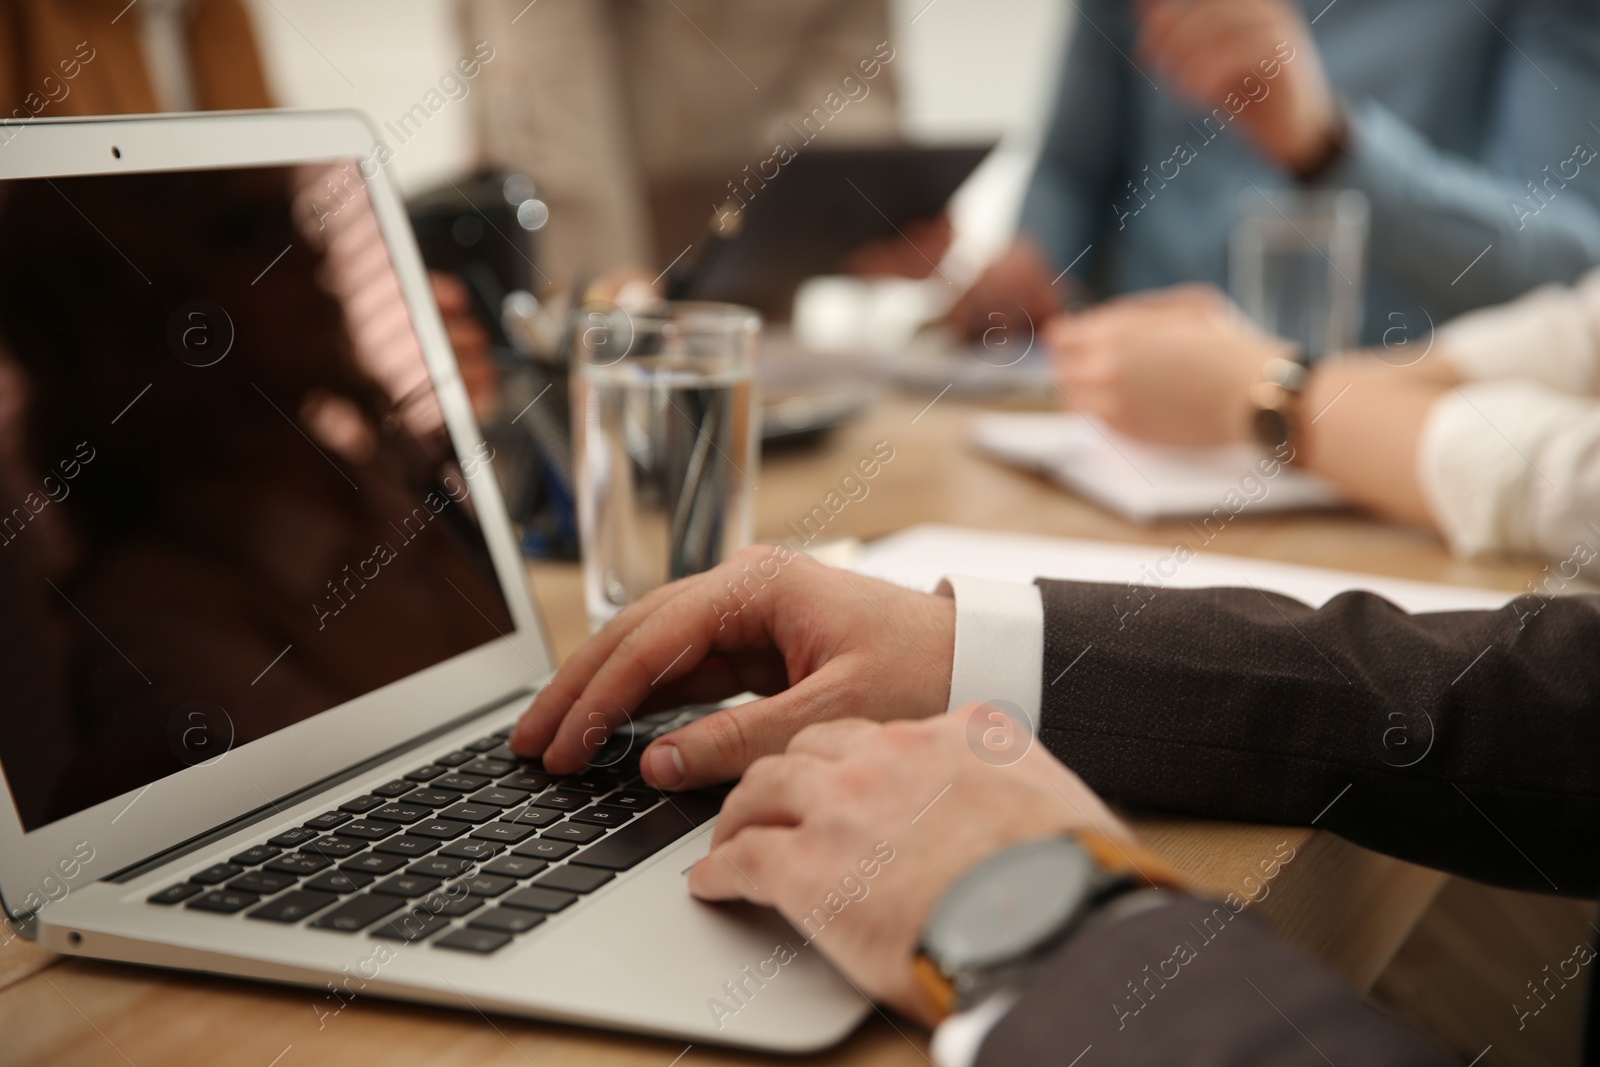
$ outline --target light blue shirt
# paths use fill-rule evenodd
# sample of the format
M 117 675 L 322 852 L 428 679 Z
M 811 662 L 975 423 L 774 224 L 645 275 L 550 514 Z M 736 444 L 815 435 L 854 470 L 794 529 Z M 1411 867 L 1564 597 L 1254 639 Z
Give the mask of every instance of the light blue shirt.
M 1330 79 L 1345 102 L 1351 132 L 1346 153 L 1311 185 L 1359 189 L 1371 202 L 1363 341 L 1376 344 L 1394 323 L 1439 322 L 1471 308 L 1504 302 L 1543 282 L 1571 283 L 1600 260 L 1600 3 L 1595 0 L 1300 0 Z M 1064 63 L 1056 105 L 1024 204 L 1022 224 L 1056 263 L 1101 296 L 1197 280 L 1228 287 L 1228 236 L 1242 193 L 1297 185 L 1254 150 L 1236 118 L 1226 127 L 1181 100 L 1176 90 L 1137 66 L 1132 0 L 1075 0 L 1079 15 Z M 1141 185 L 1136 199 L 1127 183 L 1178 170 L 1175 178 Z M 1168 162 L 1181 144 L 1194 156 L 1178 168 Z

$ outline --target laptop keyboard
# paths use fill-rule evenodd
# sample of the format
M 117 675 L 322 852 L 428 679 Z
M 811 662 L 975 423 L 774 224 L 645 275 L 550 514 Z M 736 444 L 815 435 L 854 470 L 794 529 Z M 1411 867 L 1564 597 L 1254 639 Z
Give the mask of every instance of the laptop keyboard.
M 645 784 L 632 768 L 591 768 L 577 775 L 555 776 L 509 752 L 507 727 L 269 838 L 148 897 L 150 904 L 277 923 L 488 954 L 587 896 L 717 814 L 719 794 L 680 794 L 669 799 Z

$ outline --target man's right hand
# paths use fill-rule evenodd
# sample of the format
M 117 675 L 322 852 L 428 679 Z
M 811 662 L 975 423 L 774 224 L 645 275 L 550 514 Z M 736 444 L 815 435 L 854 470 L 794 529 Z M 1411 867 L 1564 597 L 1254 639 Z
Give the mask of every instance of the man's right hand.
M 520 756 L 540 756 L 553 773 L 577 772 L 604 745 L 617 725 L 638 713 L 724 699 L 749 690 L 764 698 L 712 713 L 657 740 L 641 756 L 641 771 L 649 783 L 663 789 L 693 788 L 735 778 L 756 758 L 783 751 L 793 735 L 811 723 L 843 718 L 883 720 L 938 715 L 947 708 L 954 648 L 955 601 L 830 568 L 782 545 L 749 547 L 711 571 L 665 586 L 623 610 L 569 658 L 520 719 L 509 743 Z

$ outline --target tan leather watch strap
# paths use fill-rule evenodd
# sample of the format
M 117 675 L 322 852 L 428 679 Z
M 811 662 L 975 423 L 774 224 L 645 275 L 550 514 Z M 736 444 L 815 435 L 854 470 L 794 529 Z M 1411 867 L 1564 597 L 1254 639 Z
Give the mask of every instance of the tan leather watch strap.
M 930 957 L 919 951 L 913 959 L 912 976 L 915 984 L 933 1009 L 935 1019 L 941 1021 L 953 1013 L 958 1003 L 958 995 L 954 986 Z
M 1070 834 L 1090 855 L 1101 868 L 1112 874 L 1129 877 L 1147 887 L 1160 887 L 1187 890 L 1191 888 L 1187 880 L 1158 855 L 1146 847 L 1130 839 L 1116 839 L 1091 830 L 1082 830 Z

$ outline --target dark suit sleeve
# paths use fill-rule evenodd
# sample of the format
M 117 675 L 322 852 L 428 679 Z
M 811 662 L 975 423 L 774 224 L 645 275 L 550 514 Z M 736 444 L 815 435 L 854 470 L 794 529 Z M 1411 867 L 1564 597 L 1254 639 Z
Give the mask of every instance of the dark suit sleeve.
M 1253 918 L 1214 902 L 1181 897 L 1175 902 L 1074 936 L 1033 971 L 1019 1001 L 983 1040 L 976 1067 L 1015 1067 L 1037 1064 L 1071 1064 L 1140 1067 L 1181 1062 L 1196 1067 L 1323 1067 L 1327 1062 L 1371 1067 L 1439 1067 L 1452 1061 L 1419 1036 L 1368 1007 L 1329 970 L 1278 940 Z
M 1178 590 L 1040 580 L 1046 618 L 1041 740 L 1102 795 L 1125 803 L 1208 817 L 1319 826 L 1374 850 L 1486 882 L 1519 889 L 1594 898 L 1600 880 L 1600 597 L 1519 598 L 1500 611 L 1409 615 L 1372 593 L 1346 592 L 1319 609 L 1254 589 Z

